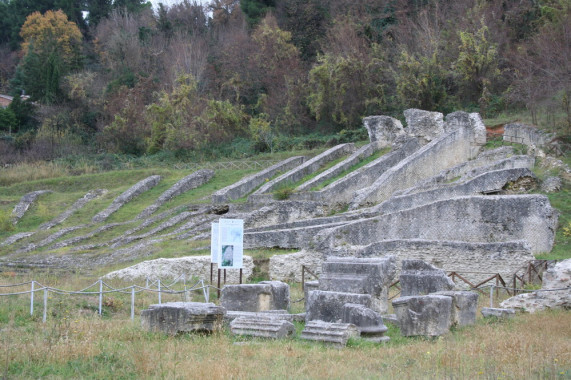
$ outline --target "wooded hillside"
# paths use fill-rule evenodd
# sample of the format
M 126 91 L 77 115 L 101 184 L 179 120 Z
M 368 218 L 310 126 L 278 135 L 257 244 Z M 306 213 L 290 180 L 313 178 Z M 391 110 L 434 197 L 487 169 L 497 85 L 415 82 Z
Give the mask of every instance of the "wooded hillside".
M 289 148 L 297 141 L 291 137 L 311 134 L 317 142 L 358 140 L 362 135 L 361 117 L 377 113 L 401 117 L 403 109 L 412 108 L 449 112 L 459 109 L 479 112 L 486 118 L 510 109 L 527 110 L 536 123 L 541 112 L 545 125 L 559 135 L 571 135 L 571 0 L 360 0 L 212 0 L 207 6 L 185 0 L 169 7 L 159 3 L 157 10 L 141 0 L 0 0 L 0 92 L 16 96 L 10 107 L 0 110 L 0 162 L 4 164 L 25 160 L 47 159 L 85 152 L 127 153 L 136 155 L 173 152 L 182 157 L 222 155 L 237 156 Z M 29 102 L 18 98 L 22 93 L 30 96 Z

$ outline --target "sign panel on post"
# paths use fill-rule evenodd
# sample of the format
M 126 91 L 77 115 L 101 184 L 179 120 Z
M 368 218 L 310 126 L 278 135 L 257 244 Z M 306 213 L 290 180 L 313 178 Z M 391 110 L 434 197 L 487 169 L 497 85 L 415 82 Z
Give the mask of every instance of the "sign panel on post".
M 220 219 L 218 225 L 219 232 L 218 247 L 218 260 L 219 268 L 243 268 L 243 220 L 239 219 Z
M 218 243 L 219 233 L 219 227 L 218 223 L 212 221 L 211 226 L 211 263 L 218 263 L 218 259 L 219 255 L 218 251 L 219 247 Z

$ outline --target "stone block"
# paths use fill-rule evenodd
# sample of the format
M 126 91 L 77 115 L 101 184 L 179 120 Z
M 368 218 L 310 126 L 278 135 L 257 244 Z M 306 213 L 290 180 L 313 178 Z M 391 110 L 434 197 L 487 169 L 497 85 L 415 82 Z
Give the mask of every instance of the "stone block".
M 501 308 L 482 308 L 481 312 L 484 318 L 492 317 L 503 318 L 510 318 L 514 316 L 515 316 L 515 310 L 513 309 Z
M 221 329 L 223 322 L 223 318 L 227 310 L 212 303 L 184 302 L 167 302 L 169 303 L 150 305 L 148 309 L 142 311 L 141 316 L 142 327 L 146 330 L 151 332 L 158 331 L 171 335 L 188 332 L 211 332 Z
M 354 324 L 360 332 L 362 338 L 379 343 L 388 341 L 390 338 L 383 335 L 389 329 L 384 325 L 382 315 L 360 304 L 354 304 L 348 303 L 343 306 L 343 317 L 342 322 L 347 323 Z
M 227 310 L 236 311 L 243 311 L 258 312 L 279 309 L 289 309 L 289 285 L 279 281 L 264 281 L 256 284 L 227 285 L 222 288 L 220 302 Z
M 446 274 L 444 271 L 420 260 L 403 260 L 402 265 L 402 271 L 400 276 L 401 296 L 403 297 L 407 296 L 424 295 L 441 291 L 450 290 L 454 289 L 455 284 Z
M 300 338 L 308 340 L 317 341 L 334 345 L 340 347 L 346 346 L 347 342 L 350 338 L 359 336 L 359 331 L 355 325 L 346 323 L 332 323 L 319 320 L 315 320 L 306 323 L 305 327 L 301 334 Z
M 423 296 L 408 296 L 397 298 L 392 302 L 394 310 L 398 318 L 402 336 L 424 336 L 431 337 L 443 335 L 448 332 L 451 324 L 452 297 L 439 295 L 425 295 Z
M 476 315 L 477 311 L 479 294 L 475 292 L 467 291 L 441 291 L 432 294 L 448 296 L 452 297 L 451 324 L 457 326 L 462 326 L 474 324 L 476 320 Z
M 395 257 L 391 256 L 380 258 L 352 258 L 330 257 L 323 263 L 319 283 L 319 290 L 349 293 L 368 294 L 372 297 L 372 309 L 378 312 L 383 313 L 388 310 L 388 289 L 396 273 Z
M 361 294 L 338 292 L 317 290 L 315 291 L 310 291 L 308 298 L 306 301 L 306 321 L 319 320 L 327 322 L 340 322 L 343 318 L 343 306 L 347 303 L 361 304 L 369 308 L 371 307 L 372 301 L 372 297 L 367 294 Z
M 391 146 L 394 141 L 401 135 L 405 134 L 402 124 L 399 120 L 388 116 L 371 116 L 363 118 L 364 127 L 366 128 L 371 142 L 378 142 L 381 147 Z
M 233 320 L 230 324 L 231 333 L 238 335 L 244 335 L 277 339 L 285 338 L 291 336 L 295 333 L 295 327 L 291 322 L 284 320 L 268 317 L 261 317 L 240 317 Z
M 423 139 L 425 142 L 429 142 L 438 137 L 444 133 L 444 127 L 443 114 L 438 112 L 433 112 L 416 109 L 408 109 L 403 112 L 406 120 L 408 134 L 415 137 Z

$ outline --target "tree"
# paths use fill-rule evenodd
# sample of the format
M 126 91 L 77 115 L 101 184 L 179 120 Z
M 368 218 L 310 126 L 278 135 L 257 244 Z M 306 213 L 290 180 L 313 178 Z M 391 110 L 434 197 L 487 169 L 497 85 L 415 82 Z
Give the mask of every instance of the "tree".
M 482 18 L 480 28 L 476 32 L 464 31 L 457 32 L 460 39 L 459 54 L 454 64 L 455 71 L 460 77 L 460 82 L 463 88 L 465 96 L 469 100 L 475 101 L 480 98 L 486 84 L 492 83 L 500 74 L 498 66 L 498 53 L 496 44 L 490 41 L 489 31 Z
M 258 23 L 264 16 L 269 9 L 275 7 L 275 0 L 240 0 L 240 6 L 242 11 L 246 16 L 247 21 L 250 25 L 254 25 Z
M 68 72 L 81 67 L 81 56 L 80 51 L 82 35 L 75 23 L 68 21 L 67 16 L 61 11 L 48 11 L 43 15 L 38 12 L 32 13 L 26 20 L 20 33 L 24 41 L 22 47 L 24 58 L 18 69 L 14 83 L 20 86 L 24 90 L 35 100 L 47 103 L 52 103 L 61 96 L 60 79 Z

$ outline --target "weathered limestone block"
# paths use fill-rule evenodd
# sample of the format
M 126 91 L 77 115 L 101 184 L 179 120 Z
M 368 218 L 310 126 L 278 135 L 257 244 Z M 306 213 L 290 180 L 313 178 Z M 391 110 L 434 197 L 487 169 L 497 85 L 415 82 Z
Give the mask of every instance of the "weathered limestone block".
M 388 309 L 388 289 L 396 273 L 395 258 L 391 256 L 380 258 L 352 258 L 330 257 L 323 263 L 319 283 L 319 290 L 349 293 L 368 294 L 372 296 L 372 303 L 371 308 L 380 313 L 385 313 Z
M 476 146 L 483 146 L 486 142 L 486 128 L 481 116 L 477 113 L 468 113 L 461 111 L 457 111 L 447 115 L 446 114 L 444 127 L 445 133 L 460 128 L 470 128 L 474 133 L 474 142 Z
M 45 194 L 53 192 L 49 190 L 40 190 L 25 194 L 20 200 L 18 204 L 14 208 L 11 215 L 12 217 L 13 224 L 17 224 L 18 221 L 23 217 L 25 213 L 33 203 L 39 196 Z
M 169 303 L 150 305 L 148 309 L 142 311 L 141 318 L 142 327 L 146 330 L 151 331 L 159 331 L 171 335 L 188 332 L 212 332 L 221 329 L 223 324 L 223 318 L 226 311 L 223 307 L 210 303 L 184 302 L 167 302 Z
M 309 294 L 308 299 L 306 299 L 306 321 L 319 320 L 327 322 L 338 322 L 342 320 L 343 316 L 343 307 L 346 303 L 361 304 L 369 308 L 372 306 L 372 297 L 367 294 L 362 294 L 337 292 L 317 290 L 315 291 L 310 291 Z
M 108 208 L 102 211 L 95 215 L 92 219 L 93 222 L 101 222 L 107 219 L 111 214 L 115 212 L 125 204 L 134 198 L 143 193 L 147 191 L 158 184 L 161 180 L 161 176 L 155 175 L 147 178 L 139 182 L 130 188 L 114 199 L 114 200 Z
M 147 217 L 152 214 L 168 201 L 177 196 L 197 187 L 201 186 L 209 181 L 215 174 L 213 170 L 207 169 L 201 169 L 183 178 L 162 194 L 156 201 L 141 212 L 135 219 L 142 219 Z
M 544 273 L 543 281 L 541 290 L 530 293 L 526 293 L 514 296 L 504 301 L 499 305 L 503 308 L 508 308 L 531 313 L 547 309 L 571 309 L 571 258 L 558 263 Z
M 168 278 L 172 279 L 177 278 L 183 275 L 191 274 L 202 279 L 210 279 L 211 258 L 209 254 L 208 256 L 192 256 L 177 258 L 163 258 L 145 261 L 123 269 L 111 272 L 103 277 L 105 279 L 117 279 L 126 281 L 166 279 Z M 243 279 L 248 279 L 252 274 L 254 266 L 252 256 L 243 256 Z M 227 270 L 227 283 L 239 283 L 239 270 Z M 214 265 L 215 277 L 217 272 L 217 264 Z
M 529 146 L 541 147 L 548 143 L 554 136 L 543 132 L 536 127 L 519 123 L 512 123 L 504 125 L 504 131 L 503 140 L 510 142 L 523 144 Z
M 388 341 L 390 338 L 384 335 L 389 329 L 384 325 L 382 315 L 360 304 L 354 304 L 348 303 L 343 306 L 343 317 L 342 322 L 347 323 L 354 324 L 360 332 L 362 338 L 379 343 Z
M 514 316 L 515 316 L 515 310 L 513 309 L 499 308 L 482 308 L 481 312 L 484 318 L 492 317 L 503 318 L 510 318 Z
M 256 312 L 280 309 L 288 309 L 290 300 L 289 297 L 289 285 L 279 281 L 263 281 L 257 284 L 251 284 L 229 285 L 224 286 L 221 292 L 220 304 L 228 310 L 235 311 L 245 311 Z
M 426 336 L 431 337 L 443 335 L 449 331 L 451 321 L 452 301 L 452 297 L 437 295 L 426 295 L 422 296 L 413 296 L 399 297 L 392 302 L 394 310 L 398 318 L 402 336 Z
M 453 281 L 448 277 L 444 271 L 420 260 L 404 260 L 402 263 L 402 271 L 400 277 L 401 297 L 409 296 L 424 295 L 441 291 L 454 289 L 455 285 Z
M 212 196 L 212 203 L 224 203 L 232 200 L 241 198 L 251 192 L 257 187 L 261 185 L 281 172 L 287 171 L 301 165 L 304 161 L 306 157 L 300 156 L 292 157 L 278 163 L 255 174 L 248 176 L 237 182 L 229 186 L 215 192 Z
M 443 114 L 438 112 L 433 112 L 416 109 L 408 109 L 403 112 L 404 114 L 407 126 L 407 133 L 412 136 L 419 138 L 427 143 L 437 138 L 445 132 L 444 127 Z
M 334 345 L 340 347 L 346 346 L 348 340 L 359 336 L 359 332 L 356 326 L 348 323 L 331 323 L 318 320 L 314 320 L 306 323 L 305 327 L 301 334 L 300 338 L 308 340 L 317 341 Z
M 384 147 L 391 146 L 398 136 L 405 134 L 405 132 L 401 122 L 397 119 L 387 116 L 371 116 L 363 118 L 364 127 L 366 128 L 371 142 L 377 142 L 381 148 Z
M 334 160 L 348 153 L 354 152 L 356 148 L 352 142 L 347 144 L 340 144 L 322 153 L 298 166 L 298 167 L 270 181 L 261 187 L 252 194 L 254 199 L 256 194 L 263 194 L 271 192 L 280 186 L 286 183 L 294 183 L 300 180 L 307 175 L 313 173 L 326 163 Z
M 439 295 L 448 296 L 452 297 L 451 321 L 451 325 L 462 326 L 471 325 L 475 323 L 478 304 L 479 293 L 468 291 L 441 291 L 432 294 Z
M 240 317 L 233 320 L 230 324 L 231 332 L 236 335 L 246 335 L 267 338 L 280 339 L 292 336 L 295 332 L 295 327 L 291 322 L 284 320 L 277 319 L 269 317 Z

